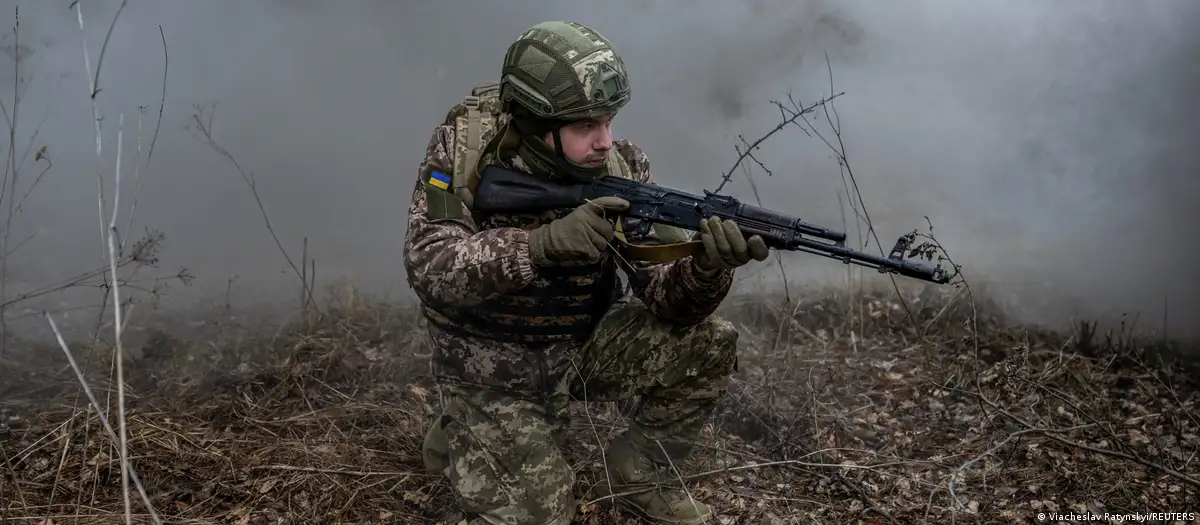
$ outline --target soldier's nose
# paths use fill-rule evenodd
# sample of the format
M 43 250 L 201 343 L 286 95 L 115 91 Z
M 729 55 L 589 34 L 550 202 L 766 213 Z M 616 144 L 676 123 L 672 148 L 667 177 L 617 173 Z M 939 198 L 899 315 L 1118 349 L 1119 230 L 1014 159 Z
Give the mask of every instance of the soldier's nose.
M 599 134 L 593 145 L 593 148 L 598 151 L 606 151 L 612 148 L 612 135 L 610 129 L 604 128 L 599 131 Z

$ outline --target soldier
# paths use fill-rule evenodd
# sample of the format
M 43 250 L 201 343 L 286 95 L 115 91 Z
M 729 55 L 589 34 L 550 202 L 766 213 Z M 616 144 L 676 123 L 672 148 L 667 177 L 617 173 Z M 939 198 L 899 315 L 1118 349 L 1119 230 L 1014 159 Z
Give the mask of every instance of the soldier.
M 579 207 L 540 214 L 481 215 L 470 208 L 480 166 L 496 163 L 544 177 L 622 176 L 653 184 L 648 158 L 633 142 L 611 138 L 612 118 L 631 98 L 626 69 L 608 41 L 594 30 L 574 22 L 545 22 L 528 29 L 507 49 L 500 83 L 477 88 L 436 127 L 420 165 L 409 211 L 404 263 L 410 284 L 421 301 L 433 350 L 433 368 L 444 410 L 426 434 L 424 449 L 426 468 L 448 477 L 459 508 L 477 524 L 568 524 L 575 514 L 574 473 L 560 450 L 570 401 L 639 401 L 633 411 L 631 428 L 615 439 L 606 453 L 608 480 L 601 483 L 604 495 L 650 486 L 658 488 L 618 498 L 641 514 L 664 523 L 700 523 L 713 515 L 710 507 L 687 496 L 668 466 L 683 459 L 718 400 L 725 394 L 735 367 L 737 334 L 730 323 L 711 315 L 729 291 L 734 268 L 768 257 L 768 248 L 758 235 L 746 239 L 734 223 L 712 218 L 697 232 L 704 252 L 669 262 L 629 261 L 613 248 L 615 219 L 631 232 L 635 221 L 618 218 L 630 203 L 620 198 L 601 198 Z M 655 226 L 647 237 L 625 239 L 645 246 L 686 239 L 681 231 Z M 628 278 L 634 298 L 627 298 L 617 274 L 618 266 Z

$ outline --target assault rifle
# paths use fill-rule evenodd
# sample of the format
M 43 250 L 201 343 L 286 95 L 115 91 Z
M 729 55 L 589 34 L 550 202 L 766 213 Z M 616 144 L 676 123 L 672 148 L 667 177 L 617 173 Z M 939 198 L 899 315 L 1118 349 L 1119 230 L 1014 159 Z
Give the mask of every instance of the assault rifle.
M 737 224 L 745 236 L 759 235 L 769 248 L 807 252 L 875 269 L 882 273 L 892 273 L 940 284 L 946 284 L 951 278 L 939 265 L 935 267 L 903 258 L 915 237 L 912 233 L 900 238 L 886 258 L 857 251 L 845 246 L 846 234 L 805 222 L 799 218 L 740 202 L 734 197 L 716 194 L 706 190 L 702 196 L 619 177 L 607 176 L 592 180 L 572 179 L 551 180 L 489 164 L 481 170 L 479 182 L 474 194 L 473 209 L 488 213 L 533 213 L 552 209 L 576 207 L 599 197 L 614 196 L 627 200 L 631 205 L 623 216 L 639 219 L 635 234 L 647 235 L 653 222 L 699 232 L 701 220 L 714 215 Z

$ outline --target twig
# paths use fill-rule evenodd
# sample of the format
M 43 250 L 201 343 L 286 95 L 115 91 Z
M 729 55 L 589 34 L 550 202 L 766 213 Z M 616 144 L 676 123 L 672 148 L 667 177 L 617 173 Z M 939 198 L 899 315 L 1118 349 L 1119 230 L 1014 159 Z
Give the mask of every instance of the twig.
M 165 40 L 165 36 L 161 25 L 159 25 L 160 37 L 162 42 L 164 55 L 164 64 L 163 73 L 162 92 L 160 100 L 160 108 L 157 125 L 150 145 L 147 157 L 147 165 L 152 157 L 152 156 L 162 122 L 163 112 L 165 105 L 166 84 L 168 67 L 168 57 L 167 46 Z
M 427 474 L 396 471 L 365 471 L 321 468 L 315 467 L 308 467 L 276 464 L 278 465 L 262 465 L 250 467 L 250 470 L 277 470 L 299 472 L 334 474 L 354 476 L 424 476 Z
M 107 263 L 105 266 L 97 267 L 72 277 L 43 286 L 37 289 L 17 296 L 0 304 L 0 306 L 9 306 L 22 301 L 51 294 L 71 288 L 82 286 L 88 280 L 99 277 L 104 277 L 109 271 Z M 136 243 L 132 253 L 120 260 L 119 266 L 124 267 L 133 263 L 144 263 L 142 259 L 148 250 L 153 250 L 161 240 L 162 236 L 153 232 L 152 235 Z M 107 303 L 107 295 L 102 302 Z
M 1160 464 L 1145 459 L 1139 456 L 1113 450 L 1102 449 L 1063 438 L 1050 431 L 1044 431 L 1021 418 L 1000 407 L 980 394 L 975 392 L 966 393 L 977 396 L 984 402 L 1001 414 L 1029 429 L 1036 429 L 1038 433 L 1066 445 L 1101 454 L 1137 462 L 1142 465 L 1158 470 L 1187 483 L 1200 487 L 1200 480 L 1179 472 Z
M 76 12 L 81 36 L 84 60 L 88 83 L 88 95 L 91 103 L 96 149 L 96 172 L 98 188 L 98 214 L 100 229 L 101 253 L 105 252 L 104 205 L 104 194 L 103 177 L 101 120 L 95 98 L 97 92 L 96 81 L 92 74 L 90 57 L 83 20 L 82 9 L 79 2 L 75 2 L 70 5 Z
M 301 283 L 307 295 L 312 297 L 313 293 L 304 274 L 293 261 L 274 230 L 264 204 L 259 196 L 253 174 L 246 172 L 232 154 L 212 138 L 212 120 L 213 116 L 210 112 L 208 122 L 201 119 L 201 112 L 197 112 L 192 117 L 205 143 L 218 154 L 224 157 L 233 165 L 249 188 L 263 219 L 265 226 L 285 260 Z M 314 305 L 318 312 L 321 307 Z
M 13 54 L 14 64 L 13 108 L 9 125 L 9 135 L 8 160 L 5 171 L 5 181 L 0 186 L 0 201 L 8 194 L 8 210 L 2 239 L 0 239 L 0 272 L 0 301 L 7 300 L 8 262 L 8 245 L 15 208 L 14 204 L 19 171 L 16 159 L 16 132 L 20 102 L 21 83 L 19 70 L 21 59 L 19 33 L 19 5 L 14 10 L 14 47 L 17 51 Z M 0 305 L 0 355 L 6 353 L 9 334 L 4 308 Z M 8 191 L 11 184 L 11 192 Z
M 733 173 L 745 158 L 749 157 L 763 142 L 790 124 L 795 124 L 795 121 L 802 116 L 831 101 L 844 93 L 838 93 L 821 100 L 803 109 L 797 111 L 794 115 L 784 118 L 772 129 L 742 150 L 731 168 L 721 176 L 721 182 L 713 193 L 720 193 L 726 183 L 730 181 Z
M 21 200 L 16 203 L 16 208 L 18 212 L 22 211 L 24 203 L 36 187 L 42 180 L 48 171 L 53 167 L 47 152 L 47 149 L 44 145 L 35 156 L 35 162 L 42 160 L 47 161 L 47 167 L 40 172 L 22 196 Z M 6 224 L 4 229 L 6 233 L 10 226 Z M 12 253 L 11 249 L 8 253 Z
M 1157 382 L 1166 389 L 1185 415 L 1191 420 L 1194 425 L 1200 428 L 1200 420 L 1190 411 L 1179 397 L 1177 392 L 1172 386 L 1168 384 L 1145 363 L 1141 358 L 1134 356 L 1133 360 L 1137 363 Z
M 781 460 L 779 461 L 764 462 L 712 470 L 688 476 L 684 479 L 690 480 L 706 476 L 722 473 L 776 466 L 795 466 L 829 468 L 843 468 L 853 470 L 875 470 L 884 467 L 899 465 L 907 465 L 913 463 L 912 461 L 900 461 L 883 463 L 868 465 L 858 465 L 835 463 L 831 463 L 809 462 L 801 460 Z
M 848 176 L 854 191 L 858 206 L 862 208 L 862 216 L 867 225 L 867 234 L 874 239 L 881 254 L 886 256 L 886 252 L 874 229 L 873 222 L 870 218 L 858 184 L 849 162 L 840 126 L 840 117 L 831 103 L 827 106 L 822 104 L 826 119 L 835 137 L 837 145 L 835 146 L 819 132 L 807 118 L 803 116 L 804 112 L 799 110 L 797 104 L 789 97 L 793 109 L 786 109 L 782 103 L 776 102 L 781 111 L 802 119 L 809 127 L 834 153 L 838 161 L 840 169 L 844 169 L 844 176 Z M 916 320 L 901 292 L 893 274 L 889 272 L 888 277 L 905 312 L 906 318 L 916 329 Z M 826 52 L 826 62 L 830 83 L 830 92 L 834 90 L 834 84 L 831 65 Z M 832 107 L 833 113 L 829 113 Z
M 1064 428 L 1029 428 L 1017 431 L 1011 433 L 1002 441 L 971 460 L 958 467 L 949 475 L 947 485 L 948 491 L 956 508 L 961 508 L 962 506 L 957 497 L 954 487 L 956 478 L 964 471 L 976 463 L 990 456 L 996 451 L 1002 448 L 1014 439 L 1025 434 L 1033 433 L 1056 432 L 1064 432 L 1094 426 L 1094 422 L 1087 424 Z
M 686 486 L 686 482 L 670 457 L 660 440 L 654 439 L 680 483 L 681 488 L 687 496 L 689 501 L 697 515 L 700 515 L 702 522 L 707 523 L 707 518 L 702 515 L 699 510 L 694 498 Z
M 114 200 L 107 234 L 109 265 L 111 278 L 112 301 L 114 320 L 113 324 L 117 379 L 120 454 L 122 475 L 122 491 L 127 523 L 131 523 L 131 507 L 128 483 L 129 462 L 128 457 L 128 443 L 125 402 L 124 357 L 122 338 L 123 328 L 117 258 L 117 247 L 116 243 L 117 231 L 116 223 L 119 209 L 120 183 L 124 114 L 121 113 L 118 120 L 118 132 L 116 162 L 114 173 Z
M 110 218 L 105 229 L 104 213 L 105 201 L 103 178 L 103 161 L 101 135 L 101 123 L 96 98 L 99 92 L 98 83 L 101 69 L 107 46 L 120 15 L 127 4 L 127 0 L 122 1 L 111 22 L 102 45 L 94 76 L 91 70 L 88 48 L 82 13 L 82 7 L 78 2 L 71 4 L 77 14 L 89 84 L 89 95 L 95 127 L 98 203 L 102 245 L 106 243 L 109 267 L 114 320 L 113 325 L 114 335 L 119 434 L 118 438 L 122 477 L 122 494 L 126 524 L 132 522 L 131 504 L 128 485 L 131 473 L 128 455 L 128 443 L 125 400 L 124 359 L 122 339 L 123 323 L 118 270 L 117 221 L 119 206 L 124 114 L 119 115 L 116 163 L 114 177 L 113 205 Z M 152 507 L 147 498 L 146 505 Z
M 695 474 L 679 477 L 683 481 L 689 481 L 717 474 L 779 466 L 799 466 L 823 468 L 874 470 L 884 467 L 898 465 L 905 465 L 913 463 L 912 461 L 899 461 L 868 465 L 858 465 L 831 463 L 808 462 L 801 460 L 782 460 L 765 462 L 715 469 Z M 654 490 L 654 486 L 645 487 L 599 497 L 587 502 L 584 506 L 594 504 L 608 499 L 638 494 Z
M 569 357 L 572 367 L 580 381 L 580 386 L 583 397 L 584 412 L 588 419 L 589 425 L 597 442 L 597 446 L 600 452 L 602 465 L 603 465 L 609 492 L 612 492 L 612 479 L 607 460 L 604 443 L 601 439 L 590 412 L 587 391 L 586 379 L 582 375 L 573 357 Z
M 169 61 L 168 51 L 162 26 L 158 25 L 161 38 L 164 56 L 163 73 L 161 88 L 160 107 L 158 119 L 146 159 L 145 166 L 149 166 L 161 126 L 165 105 L 165 99 Z M 133 201 L 126 226 L 126 234 L 120 244 L 123 251 L 130 232 L 133 219 L 136 209 L 141 186 L 140 172 L 142 165 L 140 160 L 142 123 L 141 116 L 145 111 L 145 106 L 139 106 L 138 135 L 138 156 L 139 160 L 135 173 L 135 185 Z
M 118 437 L 92 391 L 58 327 L 48 312 L 44 314 L 60 347 L 67 359 L 90 403 L 97 412 L 98 417 L 103 427 L 112 441 L 118 441 Z M 162 520 L 158 515 L 135 470 L 130 468 L 128 474 L 155 524 L 162 525 Z
M 136 139 L 136 151 L 134 192 L 130 212 L 126 222 L 125 233 L 119 242 L 119 246 L 122 252 L 130 234 L 134 217 L 136 212 L 141 185 L 141 169 L 142 165 L 141 161 L 142 137 L 142 116 L 145 111 L 145 106 L 139 106 L 138 111 L 138 125 Z

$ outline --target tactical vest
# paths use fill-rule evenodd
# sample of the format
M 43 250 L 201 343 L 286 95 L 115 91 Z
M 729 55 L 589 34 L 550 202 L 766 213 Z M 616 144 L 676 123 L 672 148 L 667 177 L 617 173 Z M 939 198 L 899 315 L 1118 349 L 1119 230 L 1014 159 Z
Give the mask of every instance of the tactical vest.
M 604 314 L 623 293 L 612 256 L 607 253 L 598 263 L 538 269 L 535 278 L 528 286 L 508 294 L 492 298 L 472 307 L 447 310 L 424 309 L 427 320 L 444 330 L 498 340 L 523 343 L 545 343 L 586 339 Z M 478 85 L 464 101 L 451 110 L 446 120 L 455 126 L 454 160 L 449 190 L 471 210 L 480 166 L 501 162 L 498 152 L 500 143 L 506 139 L 496 133 L 506 129 L 506 115 L 502 113 L 497 84 Z M 567 208 L 536 214 L 485 214 L 471 212 L 480 230 L 513 227 L 529 230 L 569 214 L 573 209 Z M 627 161 L 613 148 L 606 161 L 609 173 L 629 178 L 631 174 Z

